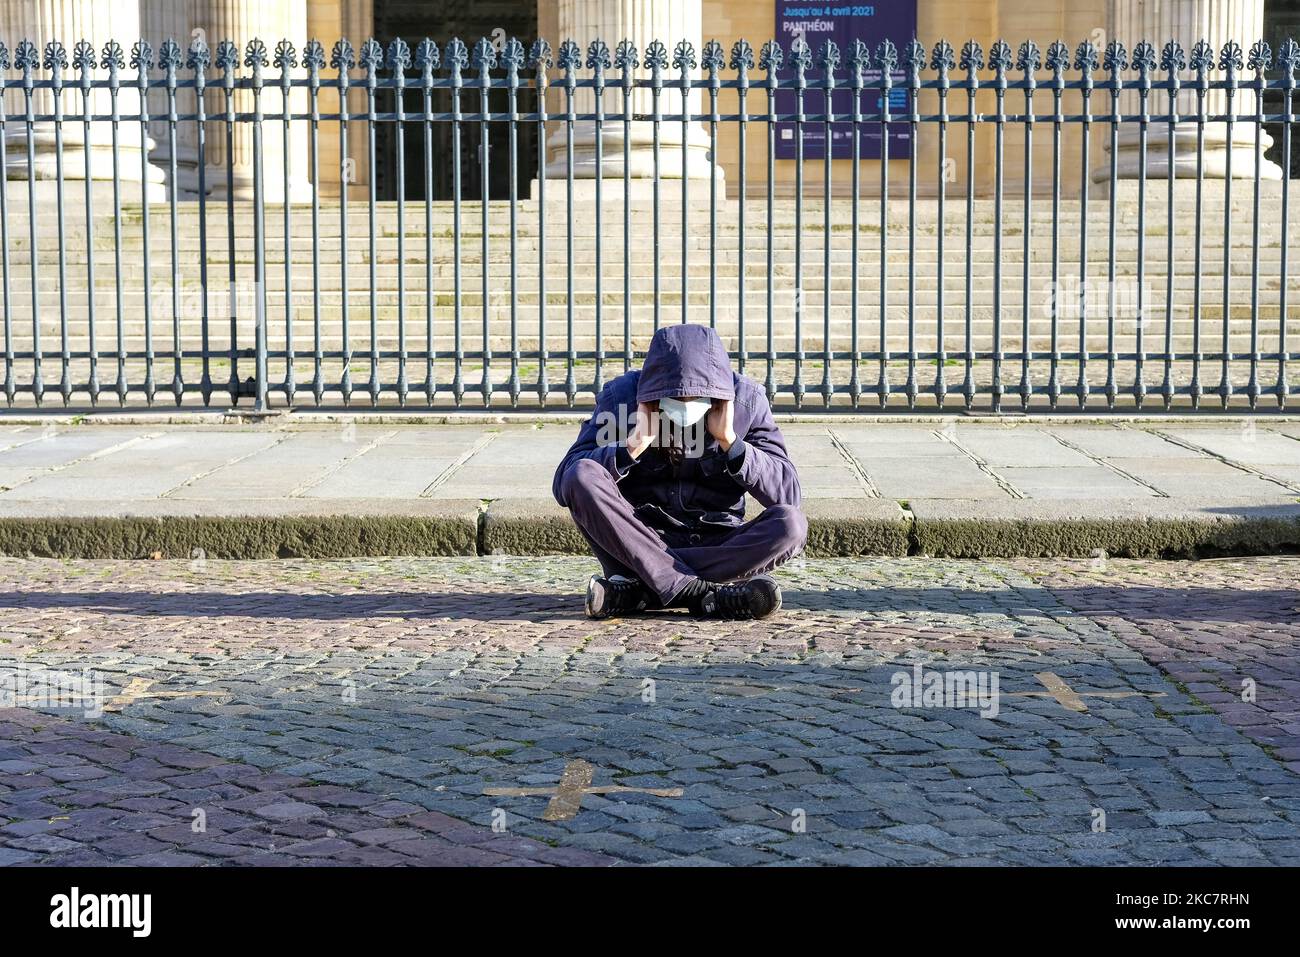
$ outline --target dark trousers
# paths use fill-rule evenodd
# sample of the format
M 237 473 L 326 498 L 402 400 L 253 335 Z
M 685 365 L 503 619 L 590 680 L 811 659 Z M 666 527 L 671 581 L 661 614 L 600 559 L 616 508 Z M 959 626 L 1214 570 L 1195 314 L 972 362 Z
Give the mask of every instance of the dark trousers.
M 727 582 L 751 577 L 775 568 L 798 552 L 807 538 L 807 522 L 799 508 L 789 505 L 776 505 L 764 510 L 757 518 L 734 528 L 711 533 L 667 532 L 662 535 L 643 522 L 620 492 L 612 474 L 598 462 L 582 458 L 564 472 L 561 490 L 573 519 L 590 544 L 607 577 L 616 574 L 641 579 L 667 604 L 693 576 L 712 582 Z

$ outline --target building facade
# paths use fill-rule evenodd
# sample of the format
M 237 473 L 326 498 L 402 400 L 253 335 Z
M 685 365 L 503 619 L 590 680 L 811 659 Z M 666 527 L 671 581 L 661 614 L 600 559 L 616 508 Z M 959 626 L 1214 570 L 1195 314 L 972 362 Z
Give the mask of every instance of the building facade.
M 340 36 L 358 47 L 371 36 L 385 44 L 398 36 L 414 45 L 425 35 L 444 45 L 452 36 L 473 40 L 546 37 L 555 48 L 560 41 L 631 40 L 641 51 L 655 38 L 669 46 L 684 38 L 699 51 L 706 40 L 749 39 L 756 49 L 777 29 L 778 0 L 400 0 L 0 0 L 0 40 L 12 50 L 22 38 L 38 44 L 60 38 L 70 51 L 78 39 L 90 40 L 98 50 L 111 36 L 127 47 L 140 36 L 156 51 L 171 37 L 185 49 L 194 38 L 204 38 L 213 50 L 222 39 L 274 41 L 319 39 L 328 52 Z M 914 4 L 917 36 L 927 47 L 944 38 L 959 50 L 968 38 L 982 43 L 1034 41 L 1042 51 L 1059 38 L 1073 48 L 1086 39 L 1102 50 L 1114 38 L 1130 49 L 1140 41 L 1178 40 L 1187 51 L 1200 39 L 1219 47 L 1231 38 L 1248 49 L 1253 40 L 1289 37 L 1300 16 L 1300 2 L 1288 0 L 906 0 Z M 419 136 L 407 136 L 406 182 L 397 182 L 391 123 L 381 127 L 373 171 L 363 136 L 352 136 L 344 158 L 336 130 L 323 123 L 320 144 L 321 193 L 336 196 L 341 178 L 384 199 L 423 199 L 426 177 L 409 173 L 421 159 Z M 176 136 L 176 188 L 188 196 L 198 188 L 198 165 L 206 164 L 208 193 L 246 198 L 251 192 L 251 131 L 241 128 L 231 142 L 211 135 L 200 158 L 195 124 L 181 124 Z M 737 124 L 723 123 L 713 151 L 703 128 L 662 129 L 663 177 L 716 178 L 734 199 L 741 180 Z M 934 195 L 942 182 L 950 193 L 991 191 L 995 143 L 989 128 L 979 129 L 971 171 L 964 147 L 940 156 L 936 126 L 923 123 L 915 147 L 918 196 Z M 263 145 L 268 199 L 302 199 L 309 194 L 310 165 L 304 124 L 295 124 L 287 143 L 272 135 Z M 1078 195 L 1086 178 L 1109 162 L 1107 137 L 1098 135 L 1088 145 L 1088 156 L 1068 142 L 1059 163 L 1063 195 Z M 477 182 L 477 132 L 467 125 L 461 138 L 462 195 L 501 197 L 508 193 L 506 163 L 492 163 L 491 183 Z M 65 134 L 65 177 L 82 176 L 78 150 L 90 149 L 95 178 L 105 174 L 107 132 L 97 129 L 87 145 L 70 123 Z M 151 168 L 134 176 L 149 182 L 155 196 L 173 164 L 164 124 L 153 122 L 147 144 Z M 518 171 L 520 194 L 527 195 L 539 171 L 533 126 L 521 131 Z M 582 180 L 596 177 L 594 131 L 588 124 L 575 135 L 574 175 Z M 1232 142 L 1235 176 L 1254 176 L 1256 161 L 1252 132 L 1242 124 Z M 610 124 L 603 133 L 605 177 L 623 177 L 621 124 Z M 651 175 L 649 131 L 633 129 L 629 177 L 642 181 Z M 1207 131 L 1205 173 L 1223 177 L 1229 144 L 1222 127 Z M 565 140 L 558 124 L 549 131 L 543 176 L 566 174 Z M 26 178 L 25 131 L 10 124 L 7 176 Z M 1147 175 L 1164 176 L 1167 130 L 1153 128 L 1147 140 Z M 1120 177 L 1138 175 L 1136 130 L 1125 128 L 1116 159 Z M 755 192 L 767 191 L 765 149 L 750 148 L 745 178 Z M 35 161 L 39 178 L 52 176 L 53 137 L 40 136 Z M 777 160 L 772 188 L 779 193 L 794 189 L 794 159 Z M 435 199 L 449 196 L 451 163 L 437 163 L 431 178 Z M 1039 135 L 1032 144 L 1034 169 L 1051 166 L 1052 138 Z M 862 160 L 863 195 L 879 190 L 879 159 Z M 824 167 L 820 160 L 805 160 L 805 188 L 820 192 Z M 1003 162 L 1004 189 L 1022 189 L 1022 162 Z M 1009 127 L 1004 145 L 1005 157 L 1023 157 L 1023 131 Z M 889 178 L 899 190 L 907 186 L 909 159 L 893 159 Z M 849 158 L 832 163 L 833 193 L 847 189 Z M 1267 179 L 1282 175 L 1266 142 L 1259 173 Z M 435 156 L 448 157 L 452 146 L 448 130 L 435 129 Z M 21 92 L 11 87 L 5 95 L 7 115 L 22 114 Z M 125 129 L 120 149 L 140 150 L 140 132 Z M 154 117 L 165 109 L 164 91 L 153 91 L 148 108 Z M 348 109 L 364 111 L 364 89 L 356 88 Z M 735 92 L 723 90 L 719 106 L 735 111 Z M 1195 109 L 1192 91 L 1180 93 L 1180 110 Z M 209 91 L 208 111 L 223 109 L 218 91 Z M 1238 97 L 1237 111 L 1253 110 L 1250 92 Z M 977 110 L 993 109 L 992 92 L 979 96 Z M 292 110 L 303 112 L 305 91 L 295 91 Z M 1137 112 L 1136 93 L 1125 93 L 1124 109 Z M 1044 91 L 1033 109 L 1049 113 L 1050 101 Z M 552 88 L 548 109 L 560 109 L 559 91 Z M 236 93 L 236 109 L 248 109 L 247 93 Z M 1180 140 L 1196 135 L 1189 124 L 1174 134 Z M 750 134 L 759 145 L 764 131 L 755 127 Z M 634 99 L 635 109 L 649 109 L 643 99 Z M 1036 194 L 1051 184 L 1034 182 Z M 127 158 L 123 170 L 139 168 Z

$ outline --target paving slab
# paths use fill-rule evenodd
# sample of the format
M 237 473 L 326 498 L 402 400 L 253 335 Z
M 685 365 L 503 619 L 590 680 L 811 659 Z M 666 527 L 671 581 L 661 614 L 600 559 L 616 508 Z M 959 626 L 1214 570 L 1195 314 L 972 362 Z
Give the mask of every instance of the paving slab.
M 318 430 L 282 433 L 278 442 L 226 467 L 212 471 L 168 493 L 168 497 L 203 500 L 217 500 L 240 497 L 277 499 L 290 497 L 318 486 L 329 475 L 387 431 L 361 426 L 348 434 L 341 430 Z
M 316 482 L 298 492 L 302 497 L 339 499 L 374 498 L 407 499 L 421 496 L 440 476 L 481 443 L 490 442 L 497 433 L 474 429 L 431 429 L 411 427 L 385 430 L 372 438 L 358 431 L 355 454 Z
M 1013 467 L 1055 468 L 1084 467 L 1094 464 L 1088 456 L 1061 443 L 1050 431 L 1026 426 L 1013 426 L 1000 429 L 981 426 L 955 426 L 947 433 L 958 443 L 994 468 Z
M 1147 458 L 1164 461 L 1184 459 L 1191 460 L 1206 458 L 1205 454 L 1178 444 L 1151 430 L 1139 427 L 1078 425 L 1051 428 L 1053 435 L 1092 456 L 1099 458 Z
M 1276 483 L 1213 458 L 1133 458 L 1116 456 L 1104 459 L 1107 463 L 1131 475 L 1171 498 L 1194 498 L 1213 495 L 1227 501 L 1295 501 L 1297 494 Z M 1277 468 L 1271 468 L 1269 474 L 1275 474 Z M 1295 474 L 1300 478 L 1300 467 Z
M 1196 428 L 1168 428 L 1157 430 L 1190 445 L 1205 449 L 1228 460 L 1254 465 L 1275 465 L 1300 466 L 1300 441 L 1267 428 L 1255 426 L 1249 421 L 1236 429 Z
M 1134 496 L 1156 496 L 1156 492 L 1111 469 L 1094 464 L 1049 467 L 1039 466 L 1028 467 L 1000 466 L 993 470 L 1027 498 L 1057 501 L 1067 499 L 1093 499 L 1103 496 L 1122 498 Z
M 104 430 L 76 430 L 66 433 L 30 429 L 17 431 L 4 443 L 0 467 L 0 488 L 8 491 L 87 457 L 103 455 L 130 443 L 140 441 L 148 435 L 146 431 L 123 428 Z
M 272 433 L 242 432 L 205 432 L 200 436 L 179 431 L 168 431 L 146 435 L 110 445 L 105 454 L 91 455 L 50 471 L 4 493 L 6 499 L 40 499 L 56 501 L 71 501 L 87 498 L 113 498 L 152 499 L 170 492 L 186 482 L 274 444 L 279 438 Z M 74 429 L 73 438 L 83 438 Z M 50 442 L 59 443 L 58 436 Z
M 852 451 L 881 497 L 908 502 L 912 498 L 993 499 L 1011 496 L 991 474 L 981 469 L 978 464 L 955 447 L 946 443 L 947 449 L 941 454 L 928 454 L 916 458 L 864 457 L 857 446 Z
M 149 554 L 186 555 L 195 549 L 235 557 L 240 546 L 254 554 L 371 555 L 392 547 L 404 553 L 580 551 L 582 545 L 566 515 L 549 499 L 552 476 L 577 429 L 577 420 L 495 421 L 438 425 L 368 417 L 310 416 L 243 425 L 204 418 L 187 427 L 162 416 L 153 424 L 85 425 L 65 420 L 0 426 L 0 539 L 8 553 L 136 557 Z M 809 550 L 818 554 L 899 554 L 931 548 L 954 554 L 1086 554 L 1095 548 L 1139 555 L 1290 548 L 1291 527 L 1274 508 L 1300 504 L 1299 441 L 1283 432 L 1292 422 L 1210 424 L 949 419 L 930 423 L 822 419 L 794 421 L 782 427 L 801 477 L 811 528 Z

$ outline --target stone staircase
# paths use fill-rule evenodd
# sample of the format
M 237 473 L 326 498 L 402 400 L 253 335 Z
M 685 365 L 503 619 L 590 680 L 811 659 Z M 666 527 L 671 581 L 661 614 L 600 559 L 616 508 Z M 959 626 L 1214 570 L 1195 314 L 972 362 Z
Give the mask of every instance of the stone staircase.
M 829 348 L 839 369 L 856 344 L 859 353 L 880 350 L 884 286 L 884 346 L 893 356 L 941 351 L 955 359 L 970 347 L 984 367 L 999 338 L 1003 352 L 1020 353 L 1024 339 L 1039 354 L 1078 349 L 1081 289 L 1086 299 L 1085 339 L 1093 354 L 1107 351 L 1112 242 L 1107 199 L 1062 201 L 1055 222 L 1050 199 L 1035 199 L 1029 209 L 1029 268 L 1025 271 L 1025 204 L 1019 199 L 1002 203 L 999 271 L 997 208 L 991 200 L 976 199 L 969 227 L 965 199 L 948 199 L 941 224 L 937 200 L 918 200 L 912 221 L 905 198 L 889 201 L 885 266 L 881 269 L 882 213 L 877 199 L 858 203 L 855 315 L 852 202 L 834 198 L 828 220 L 821 199 L 775 201 L 770 224 L 766 201 L 741 205 L 664 203 L 656 246 L 653 208 L 641 202 L 626 211 L 631 244 L 624 248 L 625 209 L 618 198 L 604 205 L 598 235 L 594 203 L 576 204 L 572 220 L 562 199 L 522 202 L 512 212 L 509 202 L 489 203 L 485 231 L 481 204 L 462 203 L 458 249 L 453 204 L 404 204 L 379 203 L 372 212 L 366 202 L 320 204 L 315 233 L 309 205 L 279 206 L 266 207 L 263 240 L 269 350 L 283 354 L 291 334 L 297 378 L 309 380 L 316 342 L 337 380 L 344 350 L 393 352 L 426 350 L 430 323 L 435 353 L 450 356 L 459 342 L 465 353 L 494 352 L 494 376 L 508 376 L 510 350 L 535 353 L 543 345 L 550 356 L 595 353 L 598 342 L 605 353 L 621 353 L 625 324 L 639 354 L 656 325 L 683 319 L 683 232 L 685 236 L 686 319 L 714 323 L 732 351 L 811 354 L 815 361 Z M 119 331 L 133 369 L 146 352 L 148 323 L 155 353 L 170 353 L 179 338 L 187 379 L 203 345 L 205 256 L 209 351 L 231 351 L 231 264 L 235 294 L 234 349 L 244 354 L 255 345 L 256 237 L 252 204 L 205 204 L 180 203 L 174 223 L 168 203 L 149 206 L 147 265 L 144 209 L 123 207 L 118 241 L 111 207 L 93 206 L 89 229 L 84 207 L 68 205 L 61 245 L 53 209 L 38 207 L 36 237 L 37 323 L 33 324 L 32 249 L 27 210 L 11 198 L 4 239 L 8 258 L 7 349 L 30 354 L 38 327 L 47 384 L 59 378 L 59 354 L 67 349 L 71 382 L 86 382 L 90 350 L 90 260 L 93 256 L 94 352 L 116 353 Z M 1227 245 L 1221 192 L 1203 204 L 1199 305 L 1196 309 L 1194 208 L 1179 202 L 1171 218 L 1160 185 L 1146 203 L 1144 267 L 1139 288 L 1138 203 L 1130 196 L 1117 201 L 1113 243 L 1116 315 L 1112 341 L 1118 353 L 1162 352 L 1167 332 L 1177 353 L 1221 350 L 1226 316 L 1232 353 L 1277 352 L 1280 331 L 1282 232 L 1280 203 L 1270 197 L 1255 224 L 1248 188 L 1234 189 Z M 1300 334 L 1299 289 L 1288 297 L 1288 334 Z M 344 339 L 342 219 L 346 218 L 347 343 Z M 1174 250 L 1172 300 L 1167 311 L 1167 245 L 1172 231 Z M 1300 224 L 1290 223 L 1287 238 L 1294 270 Z M 28 382 L 31 359 L 16 359 L 14 377 Z M 369 367 L 353 359 L 352 379 L 365 378 Z M 1051 297 L 1054 275 L 1060 292 L 1055 323 Z M 939 296 L 941 233 L 943 296 Z M 1225 252 L 1229 295 L 1225 311 Z

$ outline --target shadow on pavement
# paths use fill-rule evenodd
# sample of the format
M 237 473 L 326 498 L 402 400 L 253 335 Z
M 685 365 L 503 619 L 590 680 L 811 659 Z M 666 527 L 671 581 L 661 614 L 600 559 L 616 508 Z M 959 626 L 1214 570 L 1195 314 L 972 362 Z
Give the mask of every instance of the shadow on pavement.
M 897 588 L 785 589 L 782 603 L 788 612 L 976 614 L 983 612 L 1018 615 L 1047 614 L 1066 609 L 1090 615 L 1114 615 L 1137 620 L 1167 619 L 1179 621 L 1293 623 L 1300 617 L 1300 590 L 1283 588 L 1241 589 L 1220 586 L 1179 588 L 1086 586 L 984 591 L 947 588 Z M 359 618 L 450 618 L 475 621 L 518 620 L 539 621 L 574 620 L 583 618 L 583 596 L 576 591 L 567 594 L 493 591 L 489 593 L 389 592 L 336 595 L 268 592 L 176 592 L 130 591 L 74 592 L 18 591 L 0 593 L 0 609 L 81 609 L 131 615 L 341 620 Z

